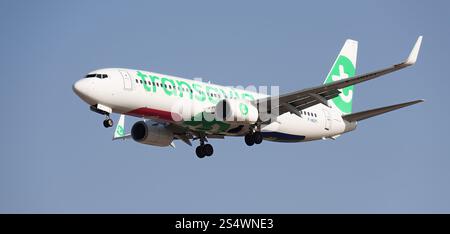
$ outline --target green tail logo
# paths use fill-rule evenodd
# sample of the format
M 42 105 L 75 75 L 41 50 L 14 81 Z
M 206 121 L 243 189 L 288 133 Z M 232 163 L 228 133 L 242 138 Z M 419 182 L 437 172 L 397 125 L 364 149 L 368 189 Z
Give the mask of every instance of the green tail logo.
M 337 60 L 325 82 L 325 84 L 344 79 L 355 76 L 355 67 L 351 61 L 346 56 L 340 55 Z M 336 97 L 331 100 L 340 111 L 347 114 L 352 112 L 352 106 L 353 90 L 354 86 L 349 86 L 338 91 L 342 92 Z

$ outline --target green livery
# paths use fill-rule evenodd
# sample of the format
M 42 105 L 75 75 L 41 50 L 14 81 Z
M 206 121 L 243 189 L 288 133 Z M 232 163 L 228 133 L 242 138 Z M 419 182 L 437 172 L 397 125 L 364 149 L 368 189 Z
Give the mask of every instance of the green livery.
M 336 61 L 327 78 L 325 84 L 340 80 L 340 79 L 344 79 L 355 76 L 355 67 L 351 61 L 346 56 L 340 55 Z M 331 100 L 336 106 L 340 111 L 347 114 L 352 112 L 352 104 L 353 92 L 354 86 L 352 85 L 340 90 L 341 94 Z

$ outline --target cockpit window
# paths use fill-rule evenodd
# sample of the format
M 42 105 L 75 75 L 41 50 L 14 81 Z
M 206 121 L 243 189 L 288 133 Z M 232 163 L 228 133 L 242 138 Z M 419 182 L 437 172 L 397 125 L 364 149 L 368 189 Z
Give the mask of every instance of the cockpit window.
M 84 77 L 86 78 L 94 78 L 94 77 L 102 79 L 107 78 L 108 78 L 108 75 L 106 74 L 89 74 Z

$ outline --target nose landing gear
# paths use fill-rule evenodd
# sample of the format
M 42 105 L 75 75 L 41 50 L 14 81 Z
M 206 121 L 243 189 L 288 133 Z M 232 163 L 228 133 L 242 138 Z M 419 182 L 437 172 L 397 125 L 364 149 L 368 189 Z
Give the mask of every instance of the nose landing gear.
M 113 121 L 109 116 L 108 114 L 107 117 L 103 122 L 103 126 L 106 128 L 112 127 L 114 123 Z
M 112 109 L 111 108 L 104 105 L 98 104 L 90 106 L 90 110 L 97 113 L 105 116 L 106 118 L 103 122 L 103 126 L 106 128 L 112 127 L 114 123 L 112 119 L 109 117 L 110 113 L 112 113 Z

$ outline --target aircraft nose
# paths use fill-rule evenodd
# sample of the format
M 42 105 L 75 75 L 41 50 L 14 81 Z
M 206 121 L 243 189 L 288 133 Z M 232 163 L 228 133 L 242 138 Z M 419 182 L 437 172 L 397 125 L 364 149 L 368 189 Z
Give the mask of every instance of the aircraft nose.
M 83 79 L 80 80 L 74 83 L 72 87 L 74 92 L 79 96 L 86 96 L 87 93 L 89 89 L 89 85 L 87 81 Z
M 92 81 L 90 81 L 87 79 L 81 79 L 73 84 L 72 88 L 76 95 L 89 104 L 95 103 L 95 97 L 94 99 L 95 94 L 93 85 Z

